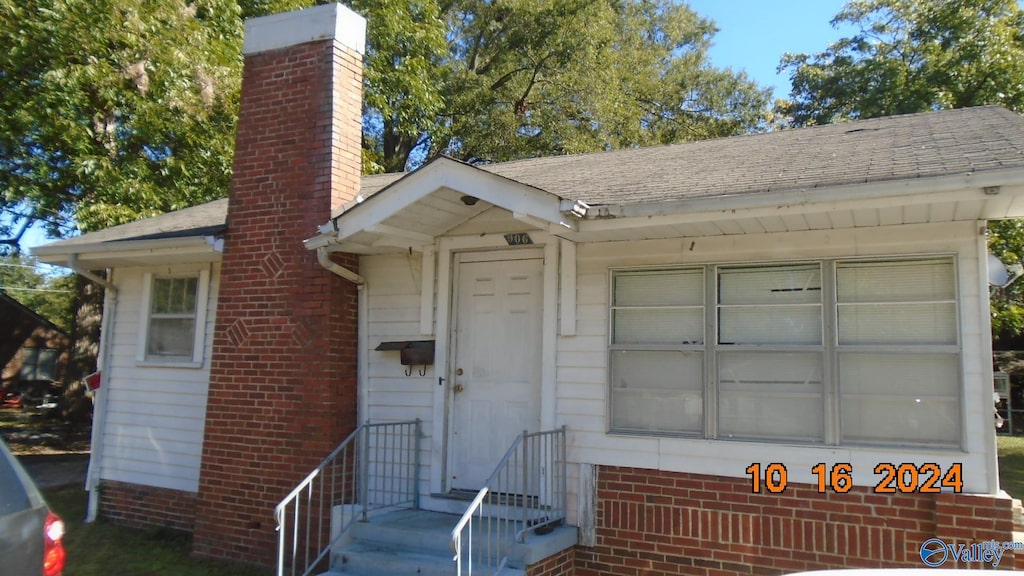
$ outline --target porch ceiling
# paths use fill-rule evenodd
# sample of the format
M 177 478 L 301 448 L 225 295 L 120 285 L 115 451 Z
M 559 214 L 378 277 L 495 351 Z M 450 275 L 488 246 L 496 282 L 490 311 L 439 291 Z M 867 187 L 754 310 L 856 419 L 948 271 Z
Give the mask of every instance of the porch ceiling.
M 491 203 L 477 199 L 475 204 L 469 205 L 462 201 L 464 193 L 446 187 L 442 187 L 412 203 L 376 224 L 355 230 L 336 246 L 338 250 L 362 254 L 375 254 L 401 252 L 410 249 L 420 251 L 425 246 L 433 246 L 435 238 L 465 223 L 492 207 Z M 339 236 L 347 233 L 346 225 L 343 220 L 339 227 Z

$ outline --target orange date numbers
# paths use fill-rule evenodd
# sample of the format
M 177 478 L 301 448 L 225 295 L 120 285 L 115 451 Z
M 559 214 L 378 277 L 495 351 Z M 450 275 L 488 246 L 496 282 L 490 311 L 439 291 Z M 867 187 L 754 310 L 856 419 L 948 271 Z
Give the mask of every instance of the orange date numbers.
M 878 494 L 913 493 L 939 493 L 944 489 L 960 494 L 963 490 L 962 463 L 954 463 L 944 469 L 937 464 L 931 463 L 918 464 L 910 463 L 893 464 L 884 462 L 876 465 L 873 470 L 876 482 L 871 490 Z M 851 463 L 839 463 L 834 464 L 818 463 L 809 469 L 815 480 L 815 487 L 819 493 L 832 492 L 839 494 L 848 493 L 854 485 L 854 469 Z M 753 463 L 744 470 L 751 478 L 751 488 L 753 493 L 781 493 L 786 490 L 788 483 L 788 468 L 782 463 L 771 463 L 763 466 L 759 463 Z

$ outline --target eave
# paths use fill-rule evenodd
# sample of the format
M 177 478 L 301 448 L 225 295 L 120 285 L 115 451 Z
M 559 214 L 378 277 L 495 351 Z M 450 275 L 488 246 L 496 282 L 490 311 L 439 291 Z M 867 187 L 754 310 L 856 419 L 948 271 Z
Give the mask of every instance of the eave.
M 58 243 L 33 248 L 32 252 L 40 261 L 59 266 L 68 266 L 74 260 L 76 266 L 87 269 L 99 269 L 134 266 L 147 266 L 163 264 L 206 263 L 219 261 L 222 241 L 213 236 L 185 236 L 183 237 L 137 240 L 124 240 L 66 245 Z

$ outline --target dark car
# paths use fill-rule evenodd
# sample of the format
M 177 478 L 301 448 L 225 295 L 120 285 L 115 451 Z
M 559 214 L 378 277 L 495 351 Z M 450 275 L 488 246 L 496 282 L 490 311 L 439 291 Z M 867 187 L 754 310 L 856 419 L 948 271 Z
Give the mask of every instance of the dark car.
M 0 575 L 21 576 L 58 576 L 63 570 L 65 562 L 65 551 L 62 544 L 65 526 L 62 520 L 50 510 L 30 477 L 4 443 L 0 440 Z

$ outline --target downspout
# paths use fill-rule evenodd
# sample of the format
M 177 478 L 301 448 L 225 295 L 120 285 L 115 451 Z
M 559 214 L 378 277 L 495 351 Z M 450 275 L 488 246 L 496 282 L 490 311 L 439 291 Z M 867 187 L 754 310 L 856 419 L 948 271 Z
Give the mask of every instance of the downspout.
M 357 412 L 356 423 L 363 421 L 367 415 L 367 403 L 366 396 L 367 392 L 368 352 L 367 347 L 368 335 L 368 305 L 366 293 L 366 281 L 362 276 L 332 261 L 329 256 L 326 245 L 316 249 L 318 263 L 327 270 L 355 284 L 357 288 L 357 314 L 358 318 L 357 337 Z
M 85 489 L 89 494 L 87 512 L 85 523 L 93 523 L 98 516 L 99 500 L 100 463 L 103 451 L 103 439 L 105 427 L 108 390 L 110 375 L 109 371 L 112 343 L 112 330 L 117 307 L 117 288 L 113 282 L 113 269 L 108 269 L 107 278 L 103 278 L 79 266 L 76 255 L 71 255 L 68 260 L 68 267 L 76 273 L 105 288 L 97 366 L 97 370 L 101 372 L 101 386 L 95 393 L 96 400 L 94 408 L 93 423 L 90 444 L 90 457 L 85 483 Z

